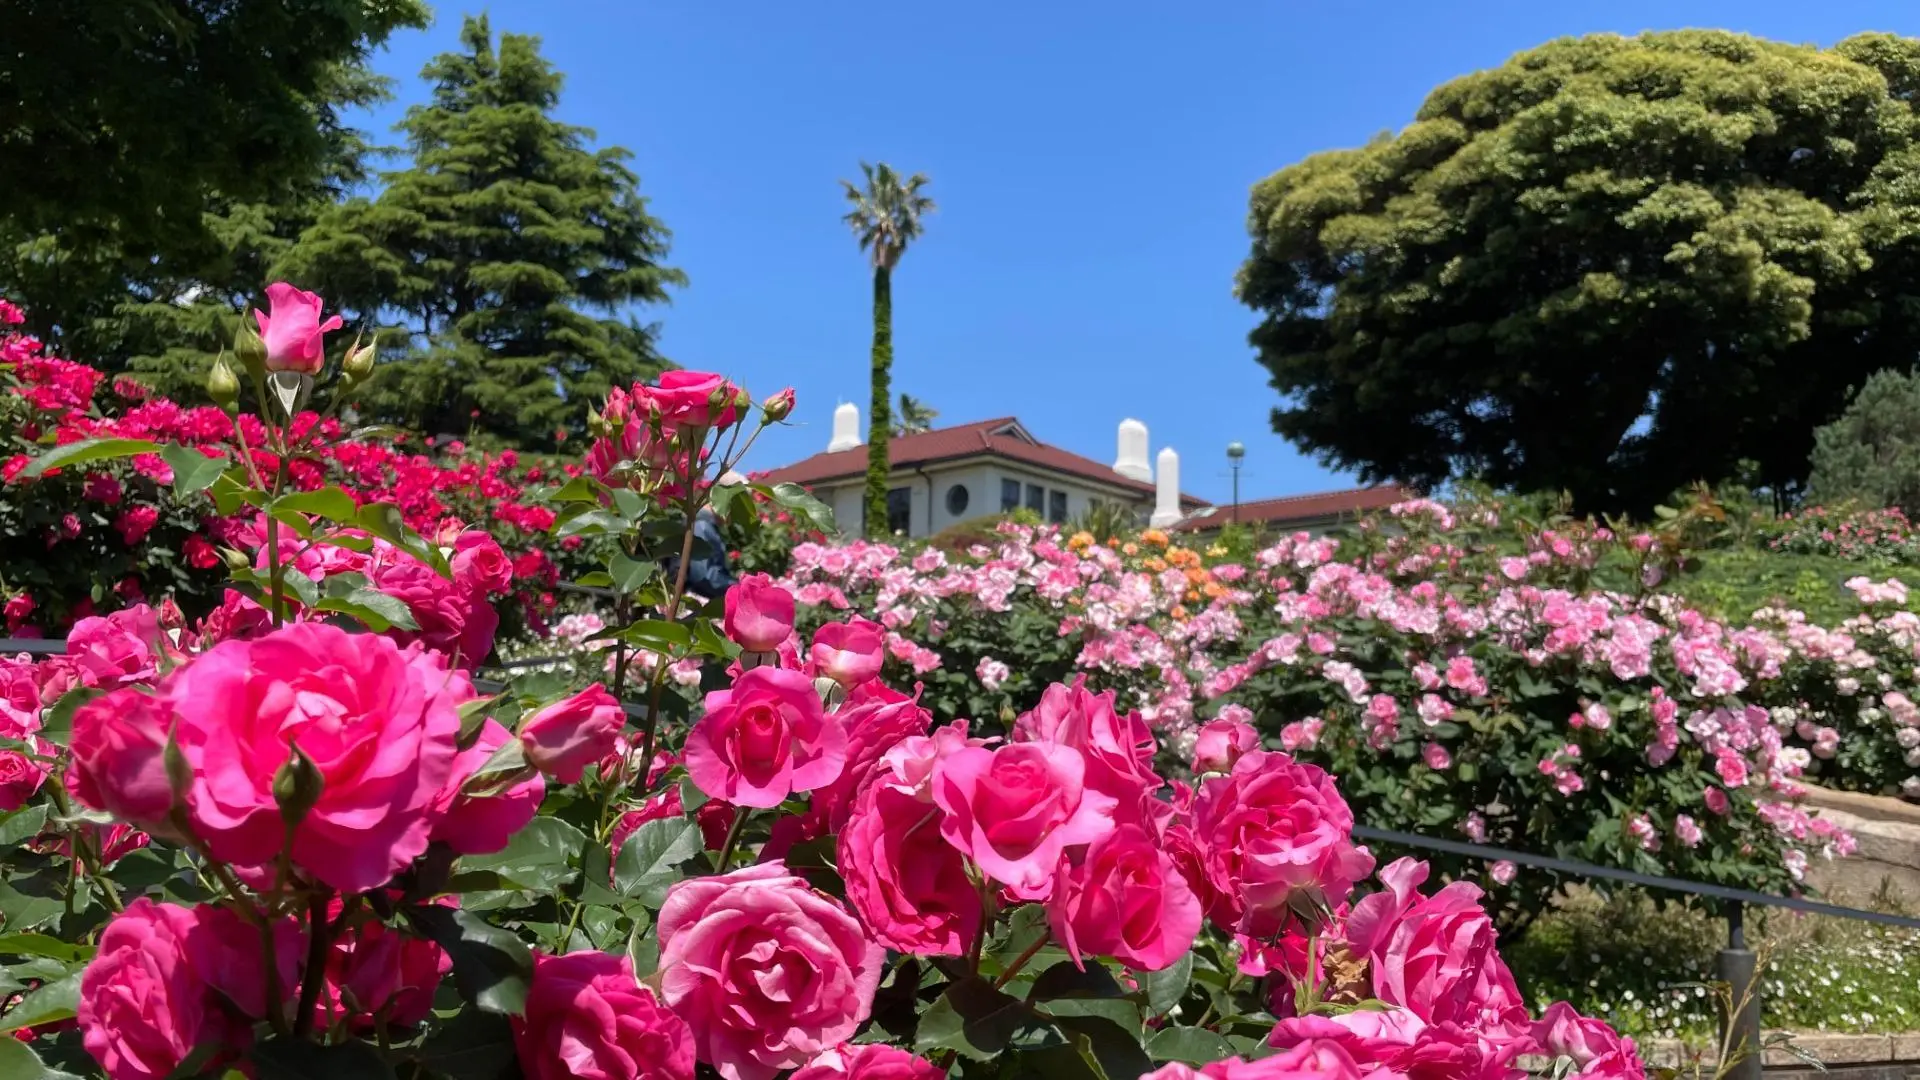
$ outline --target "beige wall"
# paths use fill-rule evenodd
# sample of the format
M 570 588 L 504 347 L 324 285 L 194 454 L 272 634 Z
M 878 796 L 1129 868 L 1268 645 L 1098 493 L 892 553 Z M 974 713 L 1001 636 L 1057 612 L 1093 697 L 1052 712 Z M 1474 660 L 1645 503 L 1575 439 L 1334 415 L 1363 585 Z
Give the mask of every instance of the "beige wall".
M 924 538 L 961 522 L 1000 514 L 1002 480 L 1012 479 L 1021 482 L 1023 504 L 1026 484 L 1038 484 L 1044 492 L 1063 491 L 1067 494 L 1067 517 L 1071 519 L 1084 513 L 1094 501 L 1126 502 L 1144 512 L 1151 509 L 1152 497 L 1103 488 L 1084 480 L 1010 461 L 993 460 L 928 466 L 923 472 L 915 470 L 896 471 L 890 479 L 890 487 L 908 487 L 911 501 L 911 537 Z M 815 485 L 814 492 L 833 509 L 842 531 L 851 536 L 861 532 L 863 480 L 851 478 L 836 485 Z M 957 514 L 948 511 L 949 491 L 957 486 L 967 492 L 965 511 Z

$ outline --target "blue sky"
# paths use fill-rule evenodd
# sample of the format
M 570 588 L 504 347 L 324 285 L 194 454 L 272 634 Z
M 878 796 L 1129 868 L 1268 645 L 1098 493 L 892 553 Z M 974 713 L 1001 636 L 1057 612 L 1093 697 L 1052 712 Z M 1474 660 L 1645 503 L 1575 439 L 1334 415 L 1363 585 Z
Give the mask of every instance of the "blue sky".
M 463 13 L 488 12 L 496 30 L 537 34 L 567 81 L 559 115 L 631 150 L 654 211 L 674 232 L 672 260 L 691 280 L 659 317 L 664 352 L 682 366 L 724 371 L 762 395 L 790 384 L 799 392 L 798 426 L 768 433 L 749 464 L 780 465 L 825 448 L 835 404 L 867 401 L 870 276 L 842 222 L 838 178 L 855 176 L 862 157 L 930 174 L 941 209 L 895 276 L 896 387 L 938 406 L 946 423 L 1017 414 L 1040 439 L 1111 461 L 1117 421 L 1131 415 L 1149 425 L 1153 447 L 1179 450 L 1185 491 L 1224 502 L 1229 488 L 1223 447 L 1235 438 L 1247 444 L 1243 498 L 1299 493 L 1347 484 L 1271 432 L 1267 414 L 1277 400 L 1245 339 L 1255 317 L 1232 298 L 1232 278 L 1246 251 L 1246 197 L 1253 182 L 1305 156 L 1404 126 L 1431 87 L 1560 35 L 1702 26 L 1825 45 L 1866 29 L 1920 34 L 1920 7 L 1898 0 L 1701 2 L 1626 0 L 1293 3 L 1226 0 L 863 5 L 689 0 L 504 0 L 469 6 L 438 0 L 435 26 L 396 37 L 377 66 L 399 80 L 399 100 L 367 120 L 381 132 L 425 92 L 417 72 L 434 53 L 454 46 Z

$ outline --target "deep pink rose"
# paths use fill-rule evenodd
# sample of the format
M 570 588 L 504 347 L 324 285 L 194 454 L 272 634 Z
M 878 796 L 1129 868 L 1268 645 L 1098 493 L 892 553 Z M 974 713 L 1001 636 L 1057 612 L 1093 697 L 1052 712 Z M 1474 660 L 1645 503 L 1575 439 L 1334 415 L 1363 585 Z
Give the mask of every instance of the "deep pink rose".
M 433 941 L 403 933 L 364 913 L 336 936 L 327 964 L 326 977 L 333 1008 L 353 1014 L 356 1030 L 370 1030 L 375 1014 L 383 1015 L 389 1024 L 409 1026 L 423 1022 L 431 1012 L 434 996 L 451 968 L 451 957 Z M 337 897 L 330 908 L 329 917 L 338 920 L 342 909 Z
M 419 641 L 467 666 L 477 665 L 491 653 L 499 615 L 484 595 L 472 593 L 441 576 L 436 570 L 389 546 L 376 546 L 376 557 L 368 565 L 366 573 L 374 589 L 405 602 L 419 629 L 412 631 L 393 629 L 385 633 L 403 645 Z
M 1015 724 L 1015 740 L 1055 742 L 1081 751 L 1086 761 L 1085 784 L 1116 801 L 1115 819 L 1125 824 L 1145 821 L 1145 800 L 1163 784 L 1152 767 L 1157 742 L 1138 713 L 1118 714 L 1113 690 L 1096 695 L 1086 691 L 1084 675 L 1070 685 L 1056 683 L 1047 688 L 1035 709 L 1020 716 Z
M 850 1039 L 869 1015 L 884 965 L 885 950 L 865 936 L 858 922 L 836 901 L 789 874 L 783 864 L 770 861 L 721 876 L 685 880 L 671 887 L 657 920 L 663 998 L 692 1028 L 698 1058 L 730 1080 L 766 1080 Z
M 1140 1080 L 1304 1080 L 1309 1077 L 1336 1080 L 1362 1080 L 1362 1070 L 1339 1044 L 1323 1039 L 1301 1044 L 1283 1053 L 1251 1061 L 1234 1058 L 1213 1062 L 1197 1070 L 1182 1064 L 1170 1064 L 1143 1076 Z M 1391 1074 L 1375 1073 L 1368 1080 L 1390 1080 Z
M 76 1018 L 84 1046 L 111 1080 L 165 1080 L 201 1043 L 224 1039 L 242 1045 L 247 1031 L 226 1017 L 189 960 L 186 941 L 196 919 L 190 910 L 140 896 L 113 918 L 102 932 L 97 951 L 82 975 Z
M 1241 756 L 1259 748 L 1260 742 L 1257 732 L 1246 722 L 1226 719 L 1216 719 L 1203 725 L 1198 732 L 1194 749 L 1193 770 L 1196 774 L 1229 772 Z
M 1240 758 L 1229 775 L 1204 781 L 1193 806 L 1190 841 L 1197 864 L 1192 882 L 1207 907 L 1208 916 L 1224 931 L 1270 937 L 1287 923 L 1297 893 L 1316 890 L 1327 905 L 1337 906 L 1372 868 L 1373 858 L 1352 844 L 1353 817 L 1329 774 L 1277 752 L 1253 751 Z M 1179 837 L 1169 837 L 1176 847 L 1189 841 Z
M 978 932 L 982 914 L 981 901 L 960 853 L 941 838 L 937 809 L 885 783 L 873 783 L 864 788 L 855 809 L 837 838 L 838 859 L 849 903 L 876 940 L 897 951 L 918 956 L 964 956 Z
M 336 315 L 323 322 L 319 319 L 324 303 L 317 294 L 301 290 L 286 282 L 275 282 L 266 289 L 271 312 L 253 311 L 265 346 L 267 370 L 319 374 L 324 363 L 324 334 L 342 328 L 342 317 Z
M 1532 1037 L 1548 1055 L 1570 1058 L 1580 1075 L 1616 1080 L 1644 1080 L 1645 1069 L 1633 1039 L 1624 1037 L 1603 1021 L 1581 1015 L 1566 1002 L 1554 1002 L 1532 1027 Z
M 65 782 L 75 798 L 86 806 L 148 828 L 165 823 L 172 809 L 173 796 L 164 761 L 164 749 L 175 719 L 172 708 L 166 700 L 132 688 L 123 688 L 85 703 L 74 712 L 70 742 L 71 758 Z
M 683 755 L 691 779 L 707 796 L 744 807 L 768 808 L 780 805 L 790 793 L 810 791 L 830 783 L 840 774 L 847 756 L 847 733 L 839 718 L 825 714 L 811 680 L 797 672 L 761 666 L 741 674 L 728 690 L 707 694 L 704 713 L 688 734 Z
M 481 598 L 510 591 L 513 579 L 512 563 L 496 540 L 484 530 L 470 529 L 459 534 L 454 545 L 454 553 L 449 561 L 455 584 L 472 597 Z
M 1374 995 L 1388 1004 L 1402 1006 L 1429 1024 L 1454 1024 L 1496 1039 L 1525 1040 L 1529 1022 L 1521 995 L 1497 949 L 1495 926 L 1479 904 L 1480 888 L 1466 881 L 1451 882 L 1429 898 L 1417 892 L 1429 873 L 1425 862 L 1405 857 L 1383 869 L 1378 877 L 1388 888 L 1356 902 L 1345 926 L 1351 952 L 1370 958 Z
M 157 613 L 149 606 L 142 604 L 102 617 L 90 617 L 77 622 L 68 637 L 68 658 L 80 668 L 86 684 L 111 689 L 136 681 L 151 680 L 157 675 L 161 634 Z
M 961 748 L 991 746 L 999 740 L 970 738 L 968 734 L 969 722 L 965 719 L 957 719 L 932 730 L 928 735 L 914 735 L 901 739 L 884 752 L 870 775 L 874 783 L 883 783 L 926 804 L 932 804 L 932 778 L 939 761 L 950 753 Z
M 614 751 L 625 724 L 625 714 L 619 702 L 598 682 L 570 697 L 542 708 L 522 723 L 519 736 L 529 762 L 542 772 L 565 784 L 578 783 L 587 766 L 597 763 Z
M 245 640 L 260 636 L 272 630 L 272 617 L 265 607 L 238 591 L 230 589 L 225 591 L 221 605 L 209 613 L 202 622 L 200 631 L 203 645 L 228 640 Z
M 793 1074 L 788 1080 L 942 1080 L 947 1074 L 932 1063 L 895 1047 L 876 1043 L 863 1044 L 848 1044 L 822 1052 Z
M 875 677 L 880 673 L 884 660 L 885 629 L 878 624 L 856 616 L 845 623 L 828 623 L 816 631 L 809 653 L 810 661 L 820 673 L 848 688 Z
M 952 751 L 938 762 L 932 784 L 933 801 L 944 811 L 941 835 L 1020 900 L 1044 900 L 1049 896 L 1062 852 L 1067 846 L 1088 843 L 1113 829 L 1114 799 L 1085 786 L 1085 759 L 1079 750 L 1052 742 L 1011 743 L 994 749 L 968 747 Z
M 205 903 L 190 910 L 193 918 L 185 937 L 186 954 L 201 981 L 220 996 L 236 1014 L 250 1021 L 267 1019 L 267 994 L 260 931 L 229 908 Z M 274 921 L 275 954 L 285 1016 L 292 1018 L 305 955 L 307 939 L 303 925 L 289 916 Z
M 1201 905 L 1169 856 L 1137 825 L 1123 825 L 1089 845 L 1079 862 L 1064 864 L 1046 909 L 1055 935 L 1078 964 L 1087 955 L 1110 956 L 1137 970 L 1160 970 L 1190 950 L 1204 920 Z
M 656 417 L 667 429 L 729 426 L 737 420 L 743 393 L 718 374 L 675 369 L 663 373 L 652 386 L 636 386 L 633 391 L 633 402 L 640 424 Z
M 545 779 L 536 772 L 500 792 L 481 795 L 464 794 L 460 789 L 497 750 L 515 737 L 502 725 L 488 717 L 473 744 L 456 754 L 446 782 L 434 803 L 431 840 L 445 843 L 458 855 L 490 854 L 504 849 L 512 837 L 534 817 L 545 795 Z
M 431 652 L 401 649 L 383 637 L 356 634 L 322 623 L 295 623 L 256 640 L 223 642 L 171 674 L 164 689 L 179 718 L 176 738 L 193 775 L 187 807 L 197 833 L 221 860 L 244 865 L 267 864 L 281 848 L 285 824 L 273 793 L 274 779 L 297 746 L 314 765 L 323 784 L 317 802 L 294 831 L 291 858 L 320 881 L 342 891 L 360 891 L 381 885 L 425 850 L 432 828 L 432 809 L 451 770 L 460 723 L 457 706 L 473 692 L 464 677 L 448 672 Z
M 855 686 L 833 715 L 846 730 L 847 744 L 844 766 L 835 780 L 813 792 L 808 812 L 821 818 L 828 831 L 838 831 L 845 823 L 857 796 L 881 765 L 882 756 L 905 739 L 927 734 L 932 715 L 919 704 L 917 695 L 908 697 L 874 680 Z
M 773 652 L 792 634 L 795 614 L 795 599 L 789 591 L 773 582 L 768 574 L 758 573 L 745 576 L 728 590 L 724 602 L 724 627 L 728 637 L 750 652 Z
M 0 812 L 18 810 L 40 789 L 51 767 L 17 750 L 0 750 Z M 37 734 L 43 725 L 38 713 L 27 713 L 8 707 L 0 710 L 0 738 L 14 739 L 32 746 L 38 756 L 51 758 L 58 749 Z
M 1403 1076 L 1411 1080 L 1513 1080 L 1513 1059 L 1526 1048 L 1511 1040 L 1493 1041 L 1450 1025 L 1430 1026 L 1408 1010 L 1397 1008 L 1359 1009 L 1332 1016 L 1296 1016 L 1280 1019 L 1268 1037 L 1268 1045 L 1287 1050 L 1311 1043 L 1337 1043 L 1366 1075 Z
M 511 1020 L 517 1054 L 527 1080 L 690 1080 L 695 1074 L 695 1044 L 688 1024 L 663 1005 L 650 990 L 638 983 L 629 957 L 584 950 L 561 956 L 537 954 L 524 1014 Z

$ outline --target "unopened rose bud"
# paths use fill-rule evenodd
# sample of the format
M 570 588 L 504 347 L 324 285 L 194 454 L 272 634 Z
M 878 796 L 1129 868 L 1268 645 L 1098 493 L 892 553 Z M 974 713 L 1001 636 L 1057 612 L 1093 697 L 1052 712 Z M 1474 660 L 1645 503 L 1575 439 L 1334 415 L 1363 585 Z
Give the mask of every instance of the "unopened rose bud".
M 612 424 L 597 410 L 590 406 L 587 421 L 587 426 L 590 433 L 597 438 L 607 438 L 613 435 Z
M 789 387 L 771 396 L 762 403 L 763 422 L 768 424 L 780 422 L 790 415 L 794 408 L 796 399 L 794 389 Z
M 299 825 L 320 799 L 324 786 L 324 779 L 312 761 L 296 743 L 288 760 L 275 774 L 272 784 L 272 792 L 283 819 L 290 828 Z
M 230 548 L 224 548 L 220 552 L 229 569 L 237 571 L 250 569 L 254 561 L 250 556 L 238 550 Z
M 222 354 L 214 363 L 210 372 L 207 384 L 208 395 L 214 403 L 225 410 L 237 402 L 240 388 L 237 378 Z
M 267 348 L 264 340 L 250 319 L 243 314 L 234 342 L 234 352 L 242 365 L 251 375 L 260 376 L 266 371 Z
M 357 342 L 348 352 L 342 367 L 342 374 L 348 385 L 353 385 L 362 382 L 373 372 L 377 350 L 377 339 L 363 347 L 359 346 Z
M 728 408 L 736 399 L 737 389 L 730 384 L 723 382 L 720 386 L 714 389 L 709 398 L 709 405 L 716 413 Z

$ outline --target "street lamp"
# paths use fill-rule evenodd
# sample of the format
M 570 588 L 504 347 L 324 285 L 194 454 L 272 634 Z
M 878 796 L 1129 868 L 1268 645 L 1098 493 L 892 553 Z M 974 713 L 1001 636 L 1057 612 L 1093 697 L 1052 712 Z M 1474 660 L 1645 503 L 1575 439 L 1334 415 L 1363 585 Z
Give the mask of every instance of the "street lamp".
M 1226 449 L 1232 473 L 1232 501 L 1231 522 L 1237 525 L 1239 505 L 1239 477 L 1241 465 L 1246 452 L 1243 443 L 1233 440 Z

